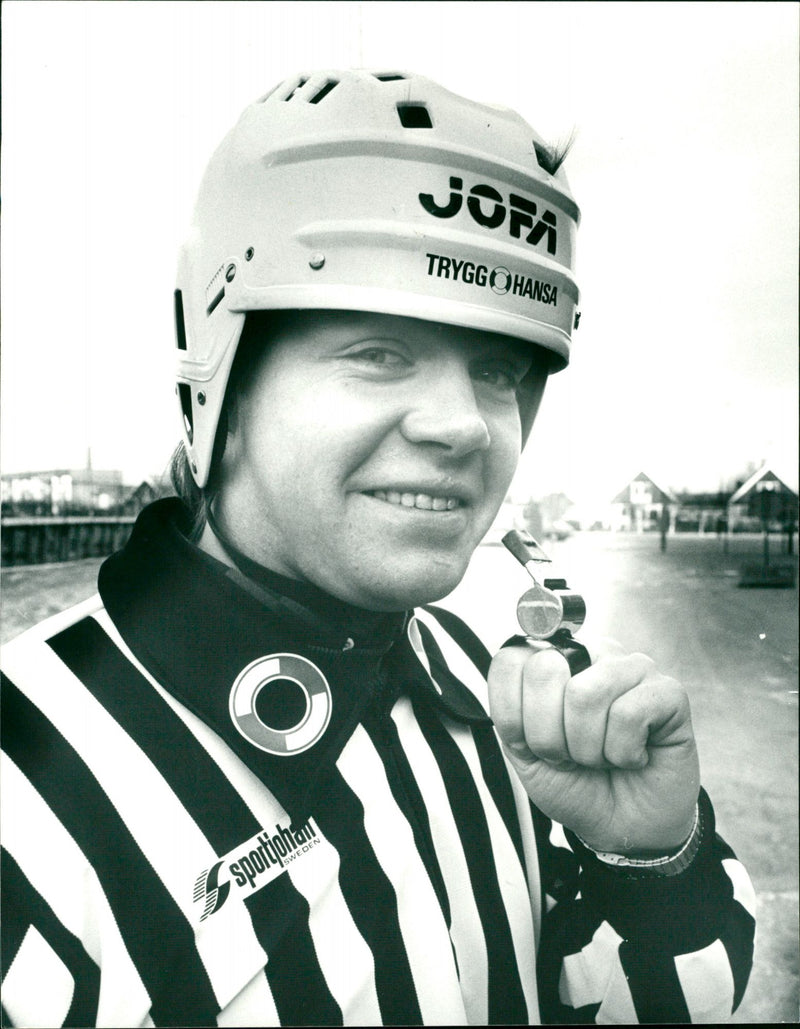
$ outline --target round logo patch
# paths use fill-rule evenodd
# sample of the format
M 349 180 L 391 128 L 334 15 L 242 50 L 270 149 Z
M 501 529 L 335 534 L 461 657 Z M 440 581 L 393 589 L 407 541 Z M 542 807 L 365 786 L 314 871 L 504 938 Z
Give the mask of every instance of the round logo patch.
M 489 282 L 491 287 L 494 292 L 500 295 L 506 294 L 510 287 L 512 278 L 511 273 L 508 269 L 502 266 L 497 266 L 490 274 Z
M 237 676 L 230 693 L 229 710 L 234 725 L 241 735 L 256 747 L 274 756 L 285 756 L 300 753 L 314 745 L 323 735 L 330 721 L 332 700 L 329 684 L 320 670 L 306 658 L 293 654 L 275 654 L 256 659 Z

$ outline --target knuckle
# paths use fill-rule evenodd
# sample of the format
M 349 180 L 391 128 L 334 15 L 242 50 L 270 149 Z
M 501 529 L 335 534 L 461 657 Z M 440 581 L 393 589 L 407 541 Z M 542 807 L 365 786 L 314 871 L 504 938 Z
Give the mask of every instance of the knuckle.
M 688 714 L 690 710 L 690 701 L 688 693 L 684 687 L 677 681 L 669 677 L 665 677 L 664 689 L 669 695 L 677 711 L 684 714 Z
M 573 714 L 577 714 L 593 712 L 606 707 L 609 702 L 609 697 L 612 680 L 600 675 L 588 676 L 579 675 L 569 680 L 566 685 L 565 692 L 565 704 Z
M 684 703 L 688 704 L 688 695 L 685 689 L 678 681 L 671 677 L 659 672 L 653 675 L 650 681 L 654 689 L 658 691 L 662 696 L 671 700 L 676 703 Z
M 596 666 L 598 677 L 598 683 L 606 687 L 615 686 L 623 681 L 632 687 L 657 674 L 655 662 L 648 656 L 640 653 L 629 653 L 620 655 L 607 655 L 598 661 Z
M 505 671 L 520 666 L 523 662 L 525 658 L 525 652 L 524 648 L 517 646 L 509 646 L 503 648 L 496 653 L 493 658 L 490 667 L 490 674 Z
M 609 733 L 614 735 L 614 739 L 627 739 L 643 724 L 643 712 L 639 707 L 631 704 L 617 703 L 612 706 L 609 712 L 608 721 Z
M 626 660 L 633 674 L 643 679 L 653 674 L 656 670 L 656 665 L 653 659 L 643 653 L 635 652 L 628 655 Z
M 523 674 L 525 684 L 535 686 L 550 683 L 557 683 L 566 682 L 569 678 L 569 668 L 565 659 L 555 649 L 548 647 L 547 649 L 536 651 L 530 654 L 524 664 Z

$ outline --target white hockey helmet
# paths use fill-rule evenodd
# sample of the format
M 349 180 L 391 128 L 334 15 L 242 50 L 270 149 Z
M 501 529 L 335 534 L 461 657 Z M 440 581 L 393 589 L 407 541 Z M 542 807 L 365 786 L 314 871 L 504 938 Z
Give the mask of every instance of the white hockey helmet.
M 405 316 L 508 335 L 545 349 L 553 371 L 566 366 L 579 298 L 574 275 L 574 246 L 579 214 L 562 170 L 553 175 L 540 166 L 536 153 L 547 150 L 539 135 L 514 111 L 469 101 L 418 75 L 348 70 L 316 72 L 292 77 L 247 108 L 212 157 L 201 184 L 190 235 L 180 253 L 175 302 L 178 355 L 178 392 L 189 461 L 198 487 L 206 484 L 228 377 L 248 311 L 303 309 L 359 310 Z M 521 412 L 525 436 L 536 411 Z

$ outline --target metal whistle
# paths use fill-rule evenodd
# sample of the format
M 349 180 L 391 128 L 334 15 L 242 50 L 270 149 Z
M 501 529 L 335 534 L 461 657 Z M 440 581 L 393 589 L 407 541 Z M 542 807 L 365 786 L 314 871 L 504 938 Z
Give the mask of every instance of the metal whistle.
M 567 660 L 573 675 L 590 666 L 591 658 L 583 645 L 571 635 L 583 625 L 586 615 L 586 606 L 582 596 L 568 588 L 565 580 L 558 578 L 541 578 L 537 565 L 552 563 L 550 559 L 538 543 L 527 533 L 512 530 L 503 537 L 502 542 L 515 558 L 525 567 L 534 583 L 521 597 L 517 605 L 517 619 L 524 634 L 531 640 L 546 641 L 558 650 Z

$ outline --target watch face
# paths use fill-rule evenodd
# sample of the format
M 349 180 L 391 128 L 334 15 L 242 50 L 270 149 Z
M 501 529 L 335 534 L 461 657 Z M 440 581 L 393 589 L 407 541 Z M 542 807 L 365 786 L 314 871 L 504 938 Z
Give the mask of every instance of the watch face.
M 517 604 L 517 616 L 519 624 L 525 634 L 533 639 L 544 640 L 552 636 L 561 624 L 563 616 L 563 605 L 560 597 L 551 590 L 537 584 L 524 593 Z

